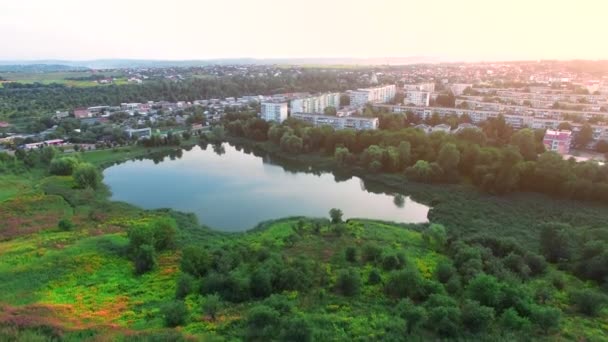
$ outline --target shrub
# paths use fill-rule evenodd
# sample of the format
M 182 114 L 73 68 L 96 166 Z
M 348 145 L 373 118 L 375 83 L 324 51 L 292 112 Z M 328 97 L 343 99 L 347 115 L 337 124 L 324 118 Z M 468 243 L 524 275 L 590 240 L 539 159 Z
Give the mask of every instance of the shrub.
M 187 246 L 182 252 L 182 256 L 180 266 L 182 271 L 190 274 L 197 277 L 201 277 L 205 275 L 208 271 L 211 264 L 211 260 L 209 256 L 206 251 L 198 247 L 192 246 Z
M 465 327 L 470 331 L 475 333 L 483 331 L 487 329 L 491 324 L 494 319 L 494 310 L 490 307 L 479 305 L 479 303 L 471 300 L 465 302 L 461 312 L 462 316 L 462 322 Z
M 221 309 L 222 305 L 221 297 L 217 294 L 215 293 L 209 295 L 205 297 L 203 301 L 202 308 L 203 313 L 208 315 L 214 320 L 215 320 L 217 312 Z
M 176 287 L 176 298 L 181 299 L 185 298 L 188 294 L 193 293 L 195 289 L 196 280 L 190 274 L 182 273 L 177 280 Z
M 579 312 L 589 316 L 597 316 L 600 311 L 606 304 L 606 296 L 594 290 L 590 289 L 584 289 L 576 291 L 570 294 L 570 299 L 573 304 L 575 304 Z
M 61 219 L 58 223 L 58 228 L 63 231 L 69 231 L 73 230 L 74 226 L 74 225 L 69 219 L 63 218 L 65 219 Z
M 174 327 L 185 324 L 187 313 L 188 313 L 186 305 L 183 301 L 173 301 L 166 304 L 161 308 L 161 312 L 163 316 L 166 327 Z
M 263 305 L 259 305 L 252 308 L 249 312 L 247 319 L 247 336 L 248 340 L 267 341 L 276 338 L 280 321 L 280 314 L 275 310 Z
M 156 265 L 156 254 L 154 248 L 150 245 L 144 244 L 139 247 L 135 253 L 134 259 L 135 269 L 136 274 L 142 274 L 147 272 L 153 269 Z
M 368 277 L 368 284 L 374 285 L 382 282 L 382 278 L 380 272 L 376 269 L 375 268 L 371 270 Z
M 280 338 L 281 341 L 292 342 L 308 342 L 313 340 L 313 330 L 311 324 L 305 319 L 301 317 L 295 317 L 288 320 L 283 326 Z
M 357 260 L 357 249 L 354 247 L 351 246 L 347 247 L 345 251 L 345 255 L 346 261 L 353 263 L 355 263 Z
M 336 284 L 336 288 L 342 295 L 347 296 L 354 296 L 358 294 L 360 290 L 360 283 L 361 283 L 359 274 L 356 270 L 350 269 L 348 270 L 342 270 L 338 275 L 338 279 Z

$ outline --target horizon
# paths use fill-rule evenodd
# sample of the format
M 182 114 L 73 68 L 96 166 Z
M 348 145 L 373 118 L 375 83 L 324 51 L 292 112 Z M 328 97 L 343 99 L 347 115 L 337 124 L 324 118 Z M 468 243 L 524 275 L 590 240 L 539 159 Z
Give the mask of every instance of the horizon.
M 341 0 L 328 3 L 318 0 L 308 2 L 264 0 L 253 2 L 242 0 L 200 3 L 189 0 L 176 0 L 173 7 L 138 0 L 127 2 L 109 0 L 91 10 L 91 4 L 73 0 L 61 0 L 50 3 L 42 0 L 26 0 L 7 4 L 0 15 L 0 30 L 14 34 L 0 36 L 0 45 L 11 47 L 0 52 L 0 60 L 58 60 L 79 61 L 117 59 L 180 61 L 230 59 L 337 59 L 348 58 L 367 59 L 423 57 L 447 61 L 477 62 L 555 60 L 608 60 L 608 48 L 596 42 L 602 42 L 602 15 L 608 5 L 598 0 L 584 0 L 576 5 L 542 0 L 530 4 L 522 0 L 516 0 L 501 8 L 499 17 L 495 4 L 477 0 L 467 0 L 456 3 L 438 0 L 422 4 L 414 1 L 380 0 L 369 6 L 353 6 L 352 2 Z

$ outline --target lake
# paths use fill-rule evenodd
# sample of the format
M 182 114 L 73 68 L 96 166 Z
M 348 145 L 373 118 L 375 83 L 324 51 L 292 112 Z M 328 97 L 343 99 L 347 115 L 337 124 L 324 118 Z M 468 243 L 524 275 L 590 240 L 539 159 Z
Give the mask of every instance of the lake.
M 203 147 L 197 146 L 188 151 L 183 150 L 169 157 L 152 159 L 134 160 L 113 166 L 104 170 L 104 182 L 111 188 L 113 200 L 128 202 L 146 209 L 168 208 L 196 214 L 200 222 L 215 229 L 226 231 L 242 231 L 252 228 L 262 221 L 292 216 L 328 217 L 328 211 L 332 208 L 340 208 L 344 213 L 344 218 L 364 218 L 411 223 L 427 222 L 428 207 L 405 196 L 367 192 L 362 180 L 356 177 L 338 181 L 332 173 L 320 173 L 288 171 L 273 162 L 267 157 L 260 157 L 227 144 Z

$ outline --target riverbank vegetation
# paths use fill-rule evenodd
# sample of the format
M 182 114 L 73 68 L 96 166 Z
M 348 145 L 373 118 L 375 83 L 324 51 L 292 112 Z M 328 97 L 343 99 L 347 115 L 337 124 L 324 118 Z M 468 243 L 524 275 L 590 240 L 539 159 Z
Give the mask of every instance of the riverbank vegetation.
M 438 338 L 480 340 L 606 340 L 607 311 L 605 294 L 606 212 L 604 205 L 549 198 L 543 195 L 514 193 L 500 196 L 479 192 L 465 183 L 424 184 L 405 180 L 406 164 L 400 172 L 372 171 L 362 164 L 344 164 L 324 150 L 295 153 L 281 145 L 285 132 L 277 142 L 251 139 L 234 139 L 248 152 L 266 155 L 289 170 L 334 171 L 337 178 L 360 175 L 370 191 L 402 192 L 432 206 L 428 224 L 412 225 L 363 220 L 342 221 L 338 202 L 326 218 L 289 218 L 262 224 L 243 234 L 222 234 L 200 225 L 193 215 L 164 210 L 148 211 L 108 200 L 108 191 L 99 179 L 101 166 L 156 152 L 159 162 L 169 153 L 179 158 L 174 146 L 147 147 L 141 146 L 65 154 L 47 147 L 14 157 L 2 154 L 1 200 L 0 268 L 0 339 L 42 339 L 181 340 L 185 339 L 310 341 L 315 340 L 425 340 Z M 225 139 L 223 130 L 217 129 L 208 135 L 211 141 Z M 358 158 L 372 158 L 375 152 L 362 149 Z M 259 122 L 245 127 L 255 137 Z

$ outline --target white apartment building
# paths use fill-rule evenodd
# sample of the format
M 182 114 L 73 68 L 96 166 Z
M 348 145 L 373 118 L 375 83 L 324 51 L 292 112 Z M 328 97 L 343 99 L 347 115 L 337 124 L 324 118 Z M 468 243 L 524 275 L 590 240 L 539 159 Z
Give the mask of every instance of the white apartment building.
M 386 85 L 384 86 L 358 89 L 353 91 L 348 92 L 350 99 L 350 106 L 362 106 L 368 103 L 387 103 L 391 101 L 395 98 L 396 90 L 396 85 Z
M 473 84 L 457 83 L 455 84 L 451 84 L 450 87 L 451 90 L 454 95 L 454 96 L 458 96 L 462 95 L 465 89 L 473 86 L 471 85 Z
M 308 122 L 316 126 L 330 126 L 336 129 L 372 130 L 378 129 L 379 125 L 379 118 L 363 117 L 353 117 L 351 116 L 341 117 L 326 115 L 303 113 L 294 113 L 290 116 Z
M 431 93 L 435 91 L 435 83 L 429 82 L 427 83 L 409 84 L 405 84 L 403 88 L 405 92 L 406 91 L 424 91 L 431 92 Z
M 290 113 L 323 113 L 325 109 L 329 107 L 333 107 L 338 111 L 340 104 L 340 93 L 327 93 L 314 96 L 310 96 L 299 98 L 294 99 L 290 101 Z
M 266 121 L 272 121 L 276 122 L 281 123 L 288 118 L 288 102 L 261 102 L 261 118 Z
M 430 100 L 430 95 L 431 93 L 427 91 L 409 90 L 405 92 L 404 104 L 409 105 L 422 106 L 427 107 L 425 106 L 429 106 Z

